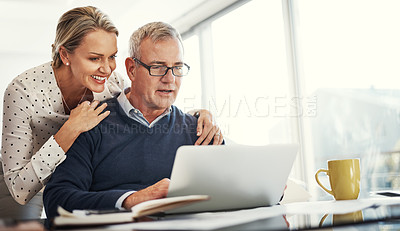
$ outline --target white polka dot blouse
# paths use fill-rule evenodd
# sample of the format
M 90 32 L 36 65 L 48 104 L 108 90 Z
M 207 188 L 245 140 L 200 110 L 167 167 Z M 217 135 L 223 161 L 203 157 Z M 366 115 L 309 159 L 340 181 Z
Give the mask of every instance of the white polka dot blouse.
M 3 166 L 4 179 L 11 194 L 16 201 L 21 204 L 26 204 L 36 193 L 40 191 L 47 181 L 54 170 L 66 157 L 64 152 L 53 137 L 68 118 L 64 110 L 60 88 L 59 90 L 50 62 L 44 64 L 26 71 L 15 78 L 8 86 L 4 94 L 3 111 L 3 116 L 2 145 L 1 150 Z M 101 93 L 94 93 L 94 99 L 101 101 L 112 97 L 121 92 L 125 85 L 123 77 L 114 72 L 106 83 L 105 90 Z

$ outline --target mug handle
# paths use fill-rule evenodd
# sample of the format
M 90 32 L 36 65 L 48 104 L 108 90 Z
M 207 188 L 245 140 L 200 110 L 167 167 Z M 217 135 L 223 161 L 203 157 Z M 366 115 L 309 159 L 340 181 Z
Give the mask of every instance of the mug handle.
M 327 188 L 322 185 L 318 178 L 318 174 L 321 172 L 325 172 L 329 177 L 328 170 L 322 169 L 320 169 L 316 172 L 315 177 L 315 178 L 320 187 L 321 187 L 327 192 L 333 196 L 334 196 L 332 190 L 327 189 Z

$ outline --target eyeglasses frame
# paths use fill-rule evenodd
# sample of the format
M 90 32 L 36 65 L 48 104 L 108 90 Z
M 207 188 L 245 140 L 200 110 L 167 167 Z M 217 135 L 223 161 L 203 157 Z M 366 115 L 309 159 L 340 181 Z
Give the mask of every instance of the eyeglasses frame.
M 176 75 L 174 72 L 174 68 L 178 66 L 175 66 L 169 67 L 165 65 L 161 65 L 167 68 L 164 74 L 162 75 L 152 75 L 150 69 L 153 67 L 159 67 L 159 65 L 148 65 L 144 63 L 140 60 L 134 57 L 132 57 L 133 60 L 138 63 L 144 67 L 148 70 L 150 76 L 153 76 L 162 77 L 166 75 L 171 68 L 172 74 L 176 77 L 182 77 L 186 75 Z M 188 69 L 188 73 L 190 69 L 190 66 L 188 64 L 184 63 L 182 64 L 185 65 Z

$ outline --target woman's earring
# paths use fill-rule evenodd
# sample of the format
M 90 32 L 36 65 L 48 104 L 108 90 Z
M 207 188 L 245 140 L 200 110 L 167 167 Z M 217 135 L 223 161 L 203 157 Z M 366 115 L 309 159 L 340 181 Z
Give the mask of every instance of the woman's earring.
M 69 66 L 69 63 L 67 61 L 66 66 Z

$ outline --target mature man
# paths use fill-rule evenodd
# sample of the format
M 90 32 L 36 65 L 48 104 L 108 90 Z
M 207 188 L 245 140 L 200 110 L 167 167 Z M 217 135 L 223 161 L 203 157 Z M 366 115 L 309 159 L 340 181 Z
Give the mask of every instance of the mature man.
M 185 114 L 172 104 L 175 100 L 181 84 L 181 78 L 189 72 L 189 66 L 183 62 L 183 46 L 179 33 L 168 24 L 157 22 L 147 24 L 133 33 L 130 40 L 131 56 L 125 60 L 126 70 L 132 82 L 130 91 L 123 92 L 116 99 L 112 99 L 107 102 L 110 115 L 92 130 L 81 135 L 67 153 L 67 158 L 55 171 L 44 192 L 44 201 L 47 217 L 51 218 L 57 215 L 56 209 L 59 205 L 68 210 L 79 209 L 96 209 L 129 208 L 143 201 L 165 197 L 168 190 L 169 180 L 176 151 L 180 145 L 193 145 L 197 139 L 196 133 L 197 119 L 191 115 Z

